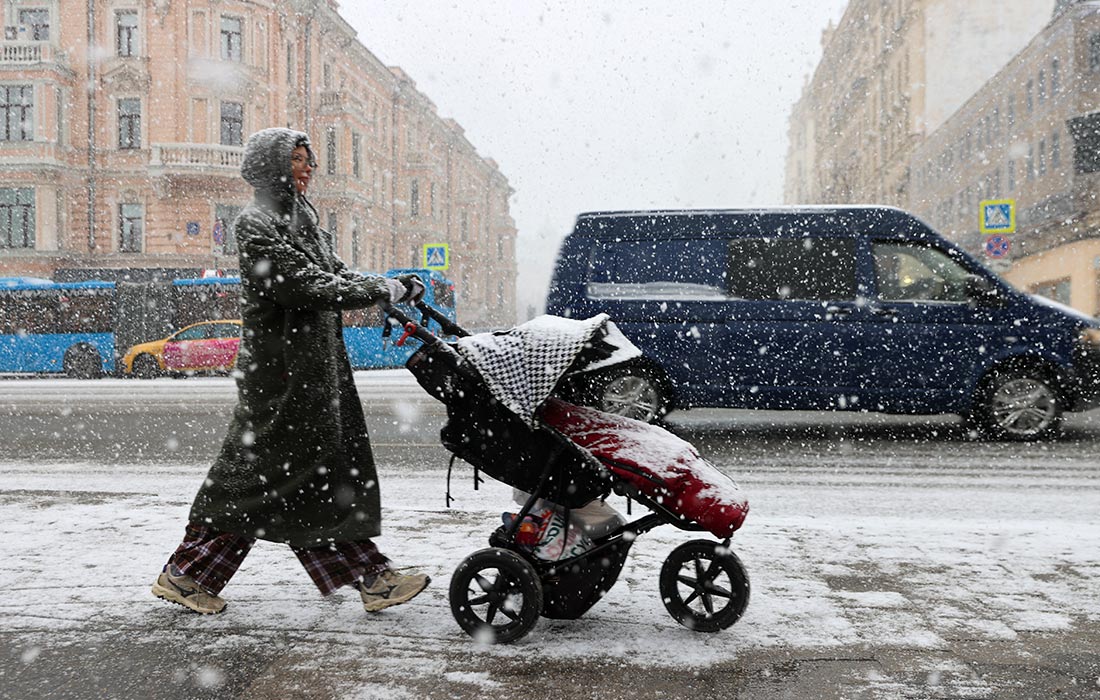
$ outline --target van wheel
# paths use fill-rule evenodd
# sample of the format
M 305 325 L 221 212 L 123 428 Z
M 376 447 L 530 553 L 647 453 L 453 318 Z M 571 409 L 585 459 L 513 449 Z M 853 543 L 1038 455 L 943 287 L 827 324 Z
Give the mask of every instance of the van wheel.
M 667 393 L 660 381 L 648 370 L 641 368 L 620 368 L 599 377 L 595 387 L 593 405 L 603 411 L 651 423 L 661 418 L 667 413 L 668 407 Z
M 75 345 L 66 351 L 62 364 L 63 372 L 70 377 L 86 379 L 98 378 L 102 376 L 102 359 L 96 349 L 88 345 Z
M 1012 370 L 995 370 L 984 384 L 975 400 L 976 405 L 972 417 L 981 431 L 990 438 L 1018 441 L 1036 440 L 1050 437 L 1060 432 L 1062 417 L 1062 402 L 1056 384 L 1039 370 L 1016 369 Z

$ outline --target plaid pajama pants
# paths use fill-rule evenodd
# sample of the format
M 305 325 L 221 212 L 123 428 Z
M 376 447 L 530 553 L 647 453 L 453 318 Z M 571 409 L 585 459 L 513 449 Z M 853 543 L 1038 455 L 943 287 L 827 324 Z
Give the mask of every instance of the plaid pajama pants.
M 255 542 L 255 538 L 219 531 L 197 522 L 188 522 L 183 540 L 168 562 L 216 596 L 235 573 Z M 368 576 L 374 576 L 389 568 L 389 560 L 381 554 L 370 539 L 352 542 L 340 542 L 312 548 L 291 547 L 321 593 L 326 596 L 343 586 L 351 584 Z

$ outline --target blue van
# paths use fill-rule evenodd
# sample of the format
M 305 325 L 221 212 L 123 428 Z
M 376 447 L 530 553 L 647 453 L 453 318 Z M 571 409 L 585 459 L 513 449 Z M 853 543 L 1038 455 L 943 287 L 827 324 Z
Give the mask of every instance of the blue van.
M 548 296 L 547 313 L 579 318 L 605 311 L 644 354 L 633 366 L 588 377 L 566 389 L 574 400 L 644 420 L 655 420 L 671 409 L 700 406 L 772 409 L 833 409 L 910 414 L 961 413 L 990 437 L 1024 440 L 1047 437 L 1059 431 L 1062 413 L 1094 407 L 1100 394 L 1100 321 L 1044 299 L 1019 292 L 911 214 L 887 206 L 582 213 L 561 246 Z

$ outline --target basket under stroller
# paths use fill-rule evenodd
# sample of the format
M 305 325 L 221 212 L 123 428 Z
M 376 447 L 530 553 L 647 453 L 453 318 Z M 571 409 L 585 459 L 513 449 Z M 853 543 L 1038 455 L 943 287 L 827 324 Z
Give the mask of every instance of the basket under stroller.
M 671 616 L 690 629 L 714 633 L 739 620 L 749 599 L 749 580 L 742 564 L 730 546 L 730 538 L 743 522 L 749 506 L 733 482 L 707 463 L 690 444 L 657 426 L 565 402 L 551 395 L 562 378 L 583 371 L 599 371 L 640 354 L 603 315 L 582 322 L 545 316 L 506 332 L 470 335 L 429 306 L 417 304 L 423 316 L 419 325 L 395 308 L 386 309 L 405 332 L 424 343 L 405 364 L 423 388 L 447 407 L 448 419 L 441 433 L 442 443 L 453 455 L 525 495 L 521 509 L 489 536 L 489 547 L 470 554 L 456 569 L 449 588 L 450 608 L 460 627 L 480 641 L 511 642 L 527 634 L 539 618 L 578 619 L 614 585 L 636 536 L 666 523 L 686 531 L 706 532 L 720 539 L 692 539 L 674 549 L 665 560 L 659 578 L 660 596 Z M 615 513 L 599 522 L 580 550 L 564 546 L 551 558 L 523 538 L 523 530 L 548 504 L 553 506 L 554 525 L 570 532 L 574 513 L 587 512 L 613 492 L 645 507 L 650 512 L 629 523 Z M 440 324 L 443 334 L 458 336 L 458 342 L 445 342 L 426 329 L 432 319 Z

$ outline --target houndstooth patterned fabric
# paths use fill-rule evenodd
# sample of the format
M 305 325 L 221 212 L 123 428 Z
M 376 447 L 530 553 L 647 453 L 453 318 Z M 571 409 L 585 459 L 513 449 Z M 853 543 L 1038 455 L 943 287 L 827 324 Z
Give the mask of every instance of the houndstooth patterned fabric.
M 506 331 L 477 334 L 457 340 L 457 351 L 477 368 L 495 398 L 530 425 L 535 426 L 535 410 L 548 398 L 555 386 L 577 355 L 605 324 L 610 325 L 607 314 L 600 314 L 586 320 L 576 320 L 544 315 Z

